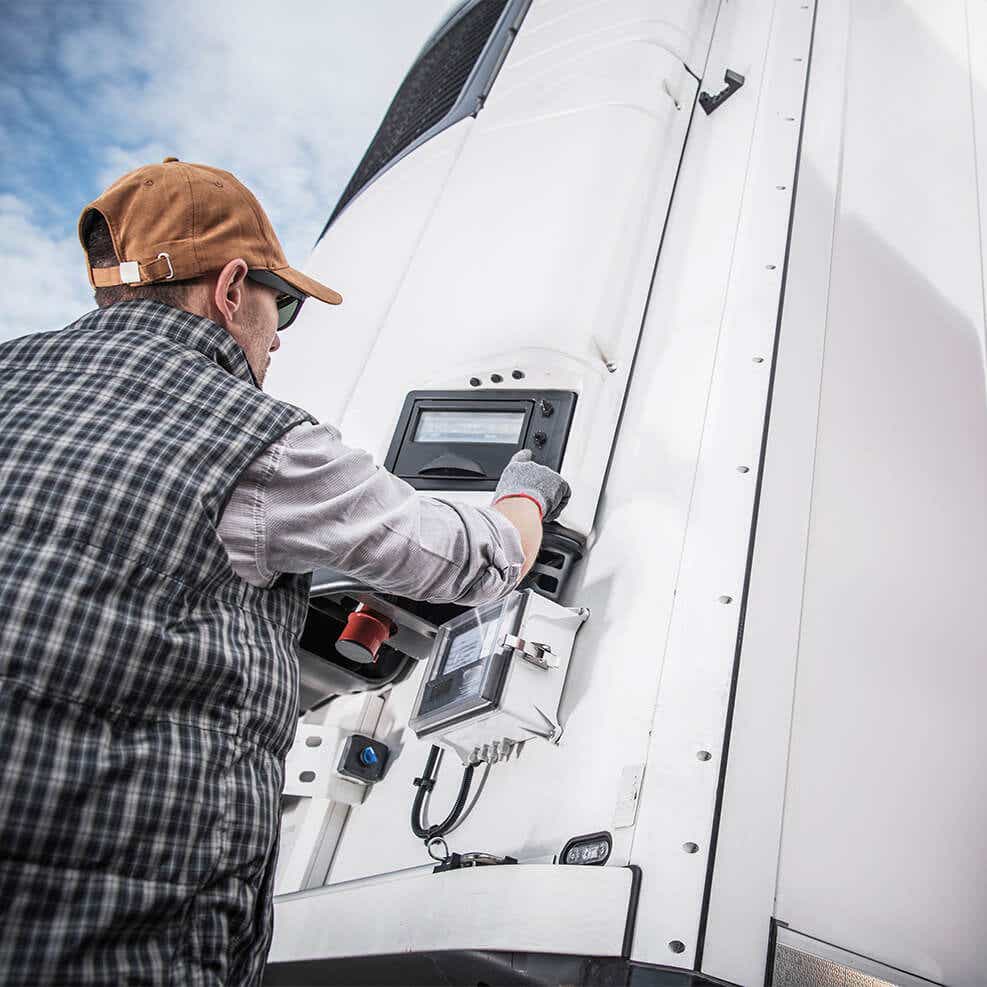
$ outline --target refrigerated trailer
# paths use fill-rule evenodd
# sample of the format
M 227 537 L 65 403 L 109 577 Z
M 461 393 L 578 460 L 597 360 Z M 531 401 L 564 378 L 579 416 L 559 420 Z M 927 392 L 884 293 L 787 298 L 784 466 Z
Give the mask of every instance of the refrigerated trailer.
M 269 984 L 949 984 L 987 984 L 987 781 L 980 763 L 985 746 L 987 519 L 984 250 L 987 185 L 987 5 L 980 0 L 468 0 L 449 14 L 416 59 L 310 258 L 311 273 L 342 289 L 342 307 L 304 310 L 271 369 L 271 390 L 308 409 L 422 492 L 451 503 L 488 504 L 498 472 L 519 447 L 564 473 L 574 493 L 521 589 L 485 608 L 401 599 L 332 569 L 316 572 L 301 653 L 299 737 L 288 757 Z M 357 612 L 385 629 L 375 660 L 336 643 Z

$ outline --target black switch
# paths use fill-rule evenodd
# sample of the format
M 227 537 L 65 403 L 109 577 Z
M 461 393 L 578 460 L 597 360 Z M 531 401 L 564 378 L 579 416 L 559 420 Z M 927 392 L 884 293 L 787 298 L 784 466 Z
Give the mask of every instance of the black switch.
M 539 447 L 543 447 L 546 443 L 547 437 L 546 433 L 542 432 L 536 432 L 533 437 L 533 441 L 535 446 Z
M 540 409 L 543 417 L 550 417 L 554 412 L 554 406 L 548 401 L 542 398 L 539 403 Z

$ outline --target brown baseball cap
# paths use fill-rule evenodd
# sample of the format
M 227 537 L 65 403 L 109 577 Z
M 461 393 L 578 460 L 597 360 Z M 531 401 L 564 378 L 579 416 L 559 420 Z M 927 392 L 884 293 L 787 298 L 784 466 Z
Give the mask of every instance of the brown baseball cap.
M 187 163 L 170 156 L 160 164 L 147 165 L 124 175 L 84 208 L 80 216 L 79 233 L 84 249 L 83 230 L 87 214 L 96 210 L 106 221 L 120 266 L 94 269 L 87 261 L 90 282 L 94 288 L 124 284 L 140 285 L 189 279 L 220 270 L 230 259 L 243 258 L 251 270 L 267 270 L 303 294 L 334 305 L 342 302 L 342 295 L 289 266 L 271 223 L 254 195 L 231 173 L 204 165 Z

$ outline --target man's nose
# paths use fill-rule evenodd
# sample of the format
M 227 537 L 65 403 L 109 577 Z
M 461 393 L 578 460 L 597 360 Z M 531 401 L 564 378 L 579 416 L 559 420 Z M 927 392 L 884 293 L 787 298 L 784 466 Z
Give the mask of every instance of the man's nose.
M 271 352 L 275 351 L 280 348 L 281 342 L 279 333 L 276 332 L 270 347 Z

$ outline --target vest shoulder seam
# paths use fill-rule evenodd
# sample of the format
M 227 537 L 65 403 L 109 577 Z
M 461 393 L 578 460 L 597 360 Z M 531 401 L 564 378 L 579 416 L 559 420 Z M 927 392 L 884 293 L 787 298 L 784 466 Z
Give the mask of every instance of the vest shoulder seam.
M 138 384 L 163 396 L 170 397 L 189 405 L 194 403 L 181 393 L 173 394 L 150 378 L 96 368 L 86 368 L 82 370 L 69 366 L 58 368 L 51 366 L 28 367 L 21 365 L 12 365 L 0 361 L 0 370 L 14 369 L 42 375 L 54 372 L 72 372 L 75 376 L 88 375 L 127 381 Z M 307 411 L 259 390 L 255 389 L 257 398 L 264 402 L 268 402 L 276 406 L 278 410 L 292 418 L 295 425 L 307 422 L 317 424 L 316 419 Z M 244 431 L 259 438 L 266 438 L 263 434 L 244 428 Z M 226 417 L 217 413 L 215 408 L 210 408 L 210 412 L 227 421 Z M 227 374 L 233 380 L 240 380 Z M 250 398 L 256 398 L 251 393 Z M 242 427 L 242 423 L 235 422 Z

